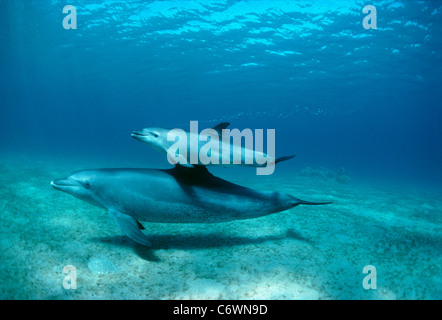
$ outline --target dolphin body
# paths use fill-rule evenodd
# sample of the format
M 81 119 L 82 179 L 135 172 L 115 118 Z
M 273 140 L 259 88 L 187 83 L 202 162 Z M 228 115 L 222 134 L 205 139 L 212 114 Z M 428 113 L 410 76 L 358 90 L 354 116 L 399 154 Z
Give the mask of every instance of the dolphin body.
M 275 158 L 264 152 L 247 148 L 240 145 L 222 140 L 224 130 L 231 124 L 227 122 L 223 122 L 212 128 L 208 131 L 204 130 L 200 133 L 188 132 L 180 130 L 186 137 L 186 149 L 173 150 L 172 146 L 175 144 L 175 139 L 168 141 L 168 134 L 174 129 L 169 129 L 157 127 L 145 128 L 141 130 L 133 131 L 131 135 L 134 139 L 138 140 L 150 146 L 156 150 L 168 156 L 169 162 L 191 168 L 195 165 L 216 166 L 233 166 L 263 167 L 272 166 L 279 162 L 291 159 L 294 155 Z M 207 162 L 202 162 L 199 156 L 205 145 L 214 138 L 214 134 L 218 140 L 215 148 L 210 150 L 210 156 Z M 195 163 L 192 162 L 192 153 L 198 156 Z M 222 152 L 229 152 L 225 157 Z
M 53 180 L 51 184 L 55 189 L 68 193 L 80 199 L 106 209 L 121 230 L 131 239 L 143 245 L 151 246 L 149 239 L 140 229 L 145 229 L 138 220 L 150 222 L 171 223 L 215 223 L 255 218 L 286 210 L 302 204 L 307 205 L 316 205 L 329 204 L 330 202 L 317 203 L 300 200 L 286 193 L 258 191 L 234 184 L 214 176 L 204 167 L 189 168 L 177 166 L 172 169 L 103 169 L 80 171 L 76 172 L 64 179 Z

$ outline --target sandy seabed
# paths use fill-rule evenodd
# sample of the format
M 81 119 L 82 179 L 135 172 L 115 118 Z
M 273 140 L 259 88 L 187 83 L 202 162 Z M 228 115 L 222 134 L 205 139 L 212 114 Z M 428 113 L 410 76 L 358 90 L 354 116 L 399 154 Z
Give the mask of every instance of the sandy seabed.
M 296 173 L 269 177 L 229 175 L 228 170 L 222 177 L 236 183 L 258 189 L 283 191 L 305 200 L 318 201 L 334 201 L 330 206 L 300 206 L 287 211 L 256 219 L 217 224 L 173 224 L 143 223 L 154 247 L 149 249 L 135 243 L 123 235 L 104 210 L 52 189 L 49 184 L 52 179 L 67 176 L 74 168 L 42 162 L 23 162 L 0 159 L 0 249 L 0 299 L 442 299 L 442 191 L 435 189 L 425 189 L 409 186 L 395 187 L 386 185 L 362 184 L 353 181 L 343 184 L 335 180 L 301 176 Z M 77 289 L 65 289 L 63 267 L 69 265 L 76 267 Z M 363 280 L 366 275 L 362 271 L 367 264 L 376 267 L 376 289 L 364 289 Z

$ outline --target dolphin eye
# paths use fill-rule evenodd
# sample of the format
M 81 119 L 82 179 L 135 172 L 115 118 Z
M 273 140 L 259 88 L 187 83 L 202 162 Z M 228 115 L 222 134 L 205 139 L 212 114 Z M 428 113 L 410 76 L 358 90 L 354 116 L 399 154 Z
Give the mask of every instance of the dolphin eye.
M 83 184 L 84 188 L 89 189 L 90 189 L 90 183 L 88 182 L 86 182 Z
M 158 134 L 154 133 L 156 132 L 151 132 L 151 133 L 156 139 L 158 136 Z

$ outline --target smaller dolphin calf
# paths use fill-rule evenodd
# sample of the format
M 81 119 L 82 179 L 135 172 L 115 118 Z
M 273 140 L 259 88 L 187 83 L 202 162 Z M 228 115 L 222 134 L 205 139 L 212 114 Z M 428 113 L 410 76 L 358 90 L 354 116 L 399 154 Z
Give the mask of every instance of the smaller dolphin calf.
M 52 180 L 51 185 L 56 189 L 62 191 L 107 210 L 109 214 L 124 233 L 133 240 L 143 245 L 150 246 L 150 242 L 146 235 L 140 230 L 145 229 L 138 220 L 150 222 L 173 223 L 215 223 L 236 220 L 255 218 L 286 210 L 301 205 L 318 205 L 327 204 L 331 202 L 323 202 L 319 203 L 300 200 L 286 193 L 259 191 L 237 185 L 216 177 L 209 173 L 205 167 L 187 168 L 178 166 L 172 169 L 165 170 L 143 169 L 104 169 L 81 171 L 75 173 L 64 179 Z
M 222 123 L 210 129 L 205 129 L 199 133 L 192 130 L 193 122 L 191 122 L 191 131 L 189 132 L 179 129 L 169 129 L 156 127 L 148 128 L 133 132 L 131 136 L 137 140 L 145 143 L 158 151 L 167 155 L 169 162 L 192 168 L 194 165 L 215 166 L 227 166 L 234 165 L 256 167 L 262 168 L 272 166 L 277 163 L 283 161 L 293 158 L 295 155 L 276 158 L 269 151 L 265 153 L 256 149 L 256 142 L 253 150 L 253 135 L 251 130 L 241 132 L 236 129 L 232 130 L 226 129 L 229 123 Z M 247 146 L 241 146 L 241 140 L 243 136 Z M 268 136 L 267 141 L 268 148 L 272 143 Z M 262 174 L 272 174 L 272 170 Z M 182 140 L 182 141 L 175 142 L 177 137 Z M 272 148 L 274 154 L 274 141 Z

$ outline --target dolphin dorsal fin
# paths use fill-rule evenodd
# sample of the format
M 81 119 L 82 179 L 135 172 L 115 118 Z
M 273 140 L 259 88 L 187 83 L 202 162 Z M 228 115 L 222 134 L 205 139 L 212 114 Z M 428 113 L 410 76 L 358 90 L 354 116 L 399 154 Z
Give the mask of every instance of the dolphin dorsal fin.
M 176 164 L 173 170 L 178 174 L 182 176 L 188 176 L 193 178 L 197 177 L 206 176 L 212 176 L 212 174 L 207 170 L 206 166 L 202 165 L 192 165 L 192 167 L 185 166 L 179 165 L 181 164 Z
M 228 128 L 227 127 L 231 124 L 228 122 L 225 122 L 221 123 L 217 125 L 212 128 L 213 129 L 218 132 L 218 133 L 221 137 L 222 133 L 222 129 Z

